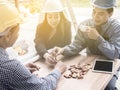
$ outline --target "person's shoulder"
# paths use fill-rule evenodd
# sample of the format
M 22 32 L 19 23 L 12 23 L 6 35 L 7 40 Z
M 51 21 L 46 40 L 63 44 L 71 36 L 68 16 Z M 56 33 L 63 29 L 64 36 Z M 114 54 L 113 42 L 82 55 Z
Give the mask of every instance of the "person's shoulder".
M 109 24 L 112 29 L 114 29 L 114 33 L 119 34 L 120 34 L 120 20 L 113 18 L 112 17 L 109 21 Z
M 68 19 L 66 19 L 62 22 L 64 22 L 64 24 L 70 25 L 71 23 L 72 22 Z
M 70 28 L 71 26 L 71 21 L 70 20 L 67 20 L 63 21 L 63 22 L 65 30 L 66 28 Z
M 115 18 L 112 18 L 109 20 L 111 24 L 113 24 L 120 25 L 120 20 Z
M 6 58 L 2 63 L 2 65 L 1 65 L 4 69 L 2 70 L 14 72 L 17 68 L 17 65 L 20 64 L 20 61 L 16 60 L 17 59 L 12 59 Z
M 37 28 L 37 32 L 42 32 L 46 30 L 46 28 L 48 28 L 44 23 L 40 23 L 38 24 L 36 30 Z

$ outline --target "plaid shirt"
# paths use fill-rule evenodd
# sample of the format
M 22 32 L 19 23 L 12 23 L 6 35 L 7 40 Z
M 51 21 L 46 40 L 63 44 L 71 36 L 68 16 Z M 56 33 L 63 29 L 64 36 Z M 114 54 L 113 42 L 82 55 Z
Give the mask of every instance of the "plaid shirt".
M 55 89 L 56 85 L 57 85 L 57 81 L 58 81 L 61 75 L 59 71 L 55 70 L 52 71 L 52 73 L 45 77 L 41 78 L 36 77 L 35 75 L 31 74 L 29 70 L 17 60 L 10 60 L 8 55 L 4 49 L 0 48 L 0 90 L 51 90 Z

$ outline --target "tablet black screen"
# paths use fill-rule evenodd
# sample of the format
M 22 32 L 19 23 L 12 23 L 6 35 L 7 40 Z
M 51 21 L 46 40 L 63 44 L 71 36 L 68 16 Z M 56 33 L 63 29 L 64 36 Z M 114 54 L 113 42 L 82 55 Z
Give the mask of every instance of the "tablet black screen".
M 94 68 L 94 70 L 103 71 L 105 71 L 112 72 L 113 62 L 101 61 L 96 61 Z

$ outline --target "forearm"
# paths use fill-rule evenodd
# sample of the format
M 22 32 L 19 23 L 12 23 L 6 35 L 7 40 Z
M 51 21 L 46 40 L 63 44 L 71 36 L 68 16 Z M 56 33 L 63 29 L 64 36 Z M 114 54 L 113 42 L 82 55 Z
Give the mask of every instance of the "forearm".
M 69 45 L 64 47 L 64 52 L 62 53 L 66 56 L 69 56 L 78 54 L 81 50 L 85 48 L 84 44 L 85 46 L 85 40 L 82 36 L 82 32 L 81 34 L 80 30 L 78 30 L 73 42 Z
M 120 42 L 114 43 L 116 42 L 112 43 L 111 43 L 105 40 L 103 37 L 99 36 L 96 41 L 96 44 L 98 48 L 106 57 L 110 59 L 114 59 L 119 58 L 119 51 L 120 47 L 119 49 L 120 45 L 119 47 L 120 43 Z
M 53 70 L 52 73 L 47 76 L 48 77 L 40 78 L 40 79 L 43 83 L 42 90 L 54 90 L 56 87 L 59 79 L 61 75 L 61 73 L 57 70 Z
M 77 54 L 82 50 L 82 46 L 79 44 L 72 43 L 69 45 L 64 47 L 64 50 L 63 55 L 68 56 L 76 55 Z

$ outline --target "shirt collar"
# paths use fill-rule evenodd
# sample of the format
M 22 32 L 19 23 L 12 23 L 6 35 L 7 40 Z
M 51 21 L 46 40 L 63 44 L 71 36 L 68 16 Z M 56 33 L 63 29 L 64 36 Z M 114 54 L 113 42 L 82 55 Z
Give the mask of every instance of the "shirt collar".
M 101 25 L 101 26 L 103 30 L 104 28 L 105 32 L 110 25 L 111 19 L 108 19 L 108 20 L 105 24 Z
M 100 26 L 102 31 L 101 32 L 102 35 L 107 31 L 110 26 L 112 20 L 111 19 L 110 17 L 107 22 L 101 25 Z

